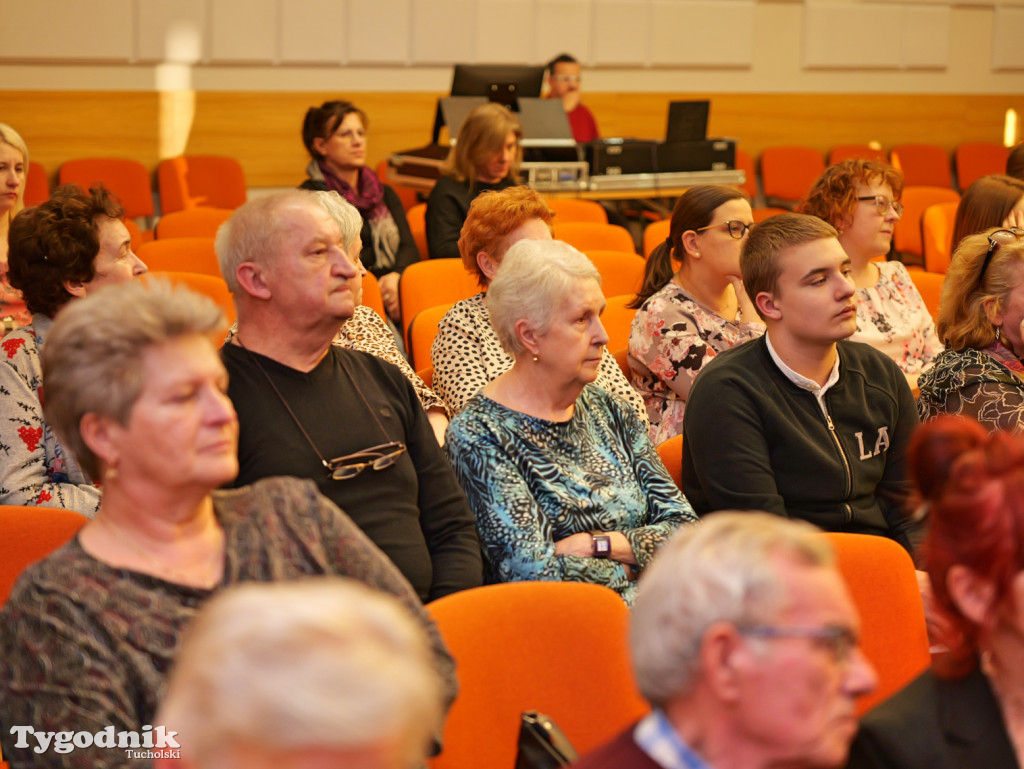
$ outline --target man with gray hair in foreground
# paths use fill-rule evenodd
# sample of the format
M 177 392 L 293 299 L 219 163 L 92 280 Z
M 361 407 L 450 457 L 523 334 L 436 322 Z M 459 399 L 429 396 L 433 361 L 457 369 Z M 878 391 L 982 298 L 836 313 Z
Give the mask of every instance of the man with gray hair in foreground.
M 422 765 L 433 733 L 441 722 L 441 682 L 434 668 L 427 637 L 398 602 L 355 582 L 338 578 L 319 578 L 275 584 L 249 584 L 227 590 L 205 607 L 186 635 L 157 718 L 181 749 L 158 751 L 157 769 L 313 769 L 342 766 L 352 769 L 407 769 Z
M 685 527 L 663 546 L 642 579 L 632 614 L 630 640 L 639 690 L 654 708 L 651 714 L 611 742 L 573 765 L 574 769 L 599 769 L 628 766 L 632 769 L 763 769 L 777 767 L 826 769 L 843 765 L 858 725 L 854 698 L 875 688 L 875 672 L 858 647 L 859 618 L 827 542 L 811 525 L 762 513 L 725 513 L 712 514 L 698 526 Z

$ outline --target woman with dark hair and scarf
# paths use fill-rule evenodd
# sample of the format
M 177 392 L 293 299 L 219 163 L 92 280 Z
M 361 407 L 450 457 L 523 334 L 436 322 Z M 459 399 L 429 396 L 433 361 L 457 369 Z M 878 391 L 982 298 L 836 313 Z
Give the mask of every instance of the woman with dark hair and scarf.
M 308 179 L 299 186 L 306 189 L 335 191 L 358 209 L 363 218 L 362 241 L 362 260 L 367 269 L 378 279 L 387 314 L 395 323 L 400 320 L 398 285 L 400 273 L 406 266 L 420 259 L 400 198 L 390 187 L 384 184 L 366 164 L 367 146 L 366 131 L 368 123 L 365 113 L 348 101 L 329 101 L 318 107 L 311 107 L 305 115 L 302 131 L 303 141 L 312 158 L 307 168 Z

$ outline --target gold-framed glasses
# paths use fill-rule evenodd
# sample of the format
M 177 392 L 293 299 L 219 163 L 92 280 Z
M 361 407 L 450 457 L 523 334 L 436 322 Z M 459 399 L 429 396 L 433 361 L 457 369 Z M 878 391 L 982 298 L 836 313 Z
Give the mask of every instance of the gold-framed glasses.
M 739 240 L 745 236 L 754 225 L 754 223 L 746 223 L 736 220 L 731 220 L 723 223 L 710 225 L 695 230 L 695 232 L 702 232 L 711 229 L 721 227 L 725 227 L 731 238 Z
M 330 460 L 327 464 L 333 480 L 346 480 L 356 477 L 368 468 L 377 472 L 393 466 L 397 457 L 408 450 L 404 443 L 397 441 L 393 441 Z

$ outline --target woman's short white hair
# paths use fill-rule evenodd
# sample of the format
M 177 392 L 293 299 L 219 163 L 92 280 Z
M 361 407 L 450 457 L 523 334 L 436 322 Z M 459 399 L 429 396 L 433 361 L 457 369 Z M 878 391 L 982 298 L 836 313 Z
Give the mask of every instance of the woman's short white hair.
M 360 236 L 363 224 L 362 216 L 356 208 L 335 191 L 315 191 L 314 193 L 320 206 L 335 220 L 341 230 L 343 247 L 347 253 L 351 254 L 353 245 Z
M 675 696 L 689 692 L 700 673 L 700 647 L 706 631 L 716 622 L 729 622 L 737 625 L 773 622 L 783 600 L 784 584 L 773 561 L 780 556 L 810 567 L 829 567 L 835 563 L 832 548 L 821 532 L 809 523 L 758 512 L 719 512 L 702 519 L 699 525 L 683 527 L 661 547 L 641 579 L 631 619 L 630 640 L 634 670 L 641 694 L 655 706 L 662 707 Z
M 155 723 L 177 732 L 182 754 L 201 769 L 231 766 L 233 748 L 256 748 L 286 752 L 312 748 L 341 750 L 383 745 L 400 748 L 410 767 L 421 765 L 442 717 L 442 687 L 425 634 L 406 608 L 390 596 L 353 581 L 334 577 L 318 577 L 278 583 L 248 583 L 227 589 L 208 603 L 185 634 Z
M 526 240 L 516 242 L 505 254 L 487 293 L 487 302 L 491 323 L 503 348 L 514 357 L 523 352 L 525 348 L 515 329 L 516 322 L 526 319 L 536 332 L 543 333 L 547 331 L 555 314 L 578 289 L 579 280 L 594 279 L 600 286 L 601 276 L 597 269 L 585 255 L 567 243 L 555 240 Z

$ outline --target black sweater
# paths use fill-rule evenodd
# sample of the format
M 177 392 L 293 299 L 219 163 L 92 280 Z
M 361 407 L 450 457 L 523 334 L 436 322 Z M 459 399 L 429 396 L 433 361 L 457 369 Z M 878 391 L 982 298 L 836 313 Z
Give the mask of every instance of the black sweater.
M 441 177 L 432 190 L 427 201 L 426 222 L 426 237 L 431 258 L 460 258 L 458 242 L 470 205 L 477 195 L 487 190 L 502 190 L 517 184 L 508 177 L 495 184 L 476 182 L 471 195 L 468 182 L 461 182 L 449 177 Z

